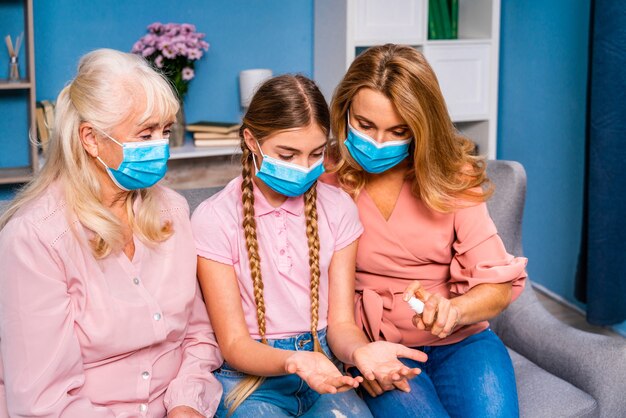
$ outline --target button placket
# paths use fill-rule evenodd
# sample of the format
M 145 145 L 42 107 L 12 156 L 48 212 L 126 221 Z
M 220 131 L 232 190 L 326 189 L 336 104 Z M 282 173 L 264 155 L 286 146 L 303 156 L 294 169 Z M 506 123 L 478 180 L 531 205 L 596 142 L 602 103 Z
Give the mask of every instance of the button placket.
M 279 232 L 278 237 L 278 260 L 279 270 L 285 272 L 289 272 L 291 265 L 291 260 L 289 256 L 289 249 L 287 229 L 287 218 L 285 213 L 281 208 L 275 212 L 277 214 L 278 228 Z

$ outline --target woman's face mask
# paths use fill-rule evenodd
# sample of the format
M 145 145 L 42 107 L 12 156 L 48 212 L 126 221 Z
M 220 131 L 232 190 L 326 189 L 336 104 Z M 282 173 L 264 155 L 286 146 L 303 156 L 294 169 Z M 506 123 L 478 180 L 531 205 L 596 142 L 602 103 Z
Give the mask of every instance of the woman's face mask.
M 348 115 L 348 133 L 344 143 L 353 158 L 363 169 L 369 173 L 381 173 L 397 165 L 408 156 L 408 152 L 412 139 L 388 141 L 383 143 L 379 143 L 374 139 L 351 126 Z
M 169 139 L 157 139 L 142 141 L 121 143 L 105 133 L 105 135 L 115 143 L 123 148 L 123 157 L 122 161 L 117 169 L 110 168 L 105 164 L 99 156 L 97 158 L 105 167 L 109 176 L 114 183 L 120 188 L 127 191 L 151 187 L 164 177 L 167 170 L 167 161 L 169 157 Z

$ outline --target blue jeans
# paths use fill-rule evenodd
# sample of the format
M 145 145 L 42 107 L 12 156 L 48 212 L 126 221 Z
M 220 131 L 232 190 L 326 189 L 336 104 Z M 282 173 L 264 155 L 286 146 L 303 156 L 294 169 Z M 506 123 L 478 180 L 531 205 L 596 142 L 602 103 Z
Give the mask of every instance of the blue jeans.
M 366 418 L 372 416 L 367 406 L 354 390 L 335 394 L 329 394 L 321 395 L 313 390 L 298 376 L 294 374 L 266 378 L 263 382 L 233 413 L 232 418 L 254 417 L 252 418 L 270 417 L 327 417 Z M 215 377 L 219 380 L 223 387 L 224 392 L 216 416 L 222 418 L 227 417 L 228 409 L 224 403 L 226 395 L 246 376 L 225 362 L 220 368 L 214 372 Z M 297 351 L 313 351 L 313 339 L 309 332 L 292 337 L 278 340 L 268 340 L 268 345 L 281 349 Z M 327 344 L 325 330 L 318 332 L 319 338 L 322 348 L 328 357 L 336 364 L 339 364 L 334 358 Z
M 397 390 L 388 391 L 374 398 L 362 390 L 363 397 L 375 418 L 428 417 L 519 417 L 519 411 L 515 378 L 511 360 L 503 343 L 489 328 L 488 329 L 451 345 L 415 347 L 428 355 L 427 363 L 421 363 L 411 360 L 401 359 L 408 367 L 421 367 L 422 373 L 410 381 L 411 392 L 407 393 Z M 352 373 L 356 375 L 358 371 L 351 369 Z

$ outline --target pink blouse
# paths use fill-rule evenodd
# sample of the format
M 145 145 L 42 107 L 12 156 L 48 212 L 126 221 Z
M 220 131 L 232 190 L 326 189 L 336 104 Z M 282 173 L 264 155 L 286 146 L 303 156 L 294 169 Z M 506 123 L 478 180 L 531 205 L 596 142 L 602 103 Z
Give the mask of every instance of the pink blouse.
M 385 220 L 368 193 L 363 189 L 357 200 L 360 217 L 365 229 L 360 239 L 357 257 L 356 308 L 356 318 L 371 340 L 384 340 L 401 343 L 410 347 L 447 344 L 459 341 L 488 327 L 487 321 L 458 328 L 449 336 L 442 340 L 426 331 L 418 330 L 412 323 L 413 313 L 406 302 L 402 301 L 402 292 L 411 281 L 418 279 L 428 292 L 439 294 L 447 298 L 465 293 L 473 287 L 482 283 L 498 283 L 513 282 L 513 299 L 517 298 L 523 289 L 526 276 L 525 268 L 527 260 L 507 253 L 484 203 L 461 209 L 451 213 L 442 213 L 431 210 L 423 202 L 412 195 L 410 181 L 405 181 L 395 207 L 389 219 Z
M 162 417 L 175 406 L 186 405 L 212 417 L 218 405 L 223 389 L 210 372 L 222 363 L 196 279 L 196 260 L 187 202 L 180 195 L 161 187 L 162 218 L 172 220 L 175 232 L 168 240 L 155 246 L 148 246 L 135 237 L 135 252 L 132 262 L 122 251 L 99 260 L 94 258 L 86 241 L 90 235 L 66 206 L 60 185 L 54 185 L 36 201 L 17 213 L 0 233 L 0 350 L 4 370 L 0 370 L 0 416 L 87 417 Z M 135 210 L 141 210 L 141 202 L 136 202 Z
M 266 311 L 266 338 L 279 339 L 310 331 L 310 275 L 303 196 L 288 198 L 279 208 L 271 206 L 260 191 L 254 187 L 254 206 Z M 193 213 L 192 222 L 198 256 L 233 266 L 238 280 L 246 323 L 252 338 L 259 339 L 255 300 L 242 224 L 243 208 L 241 201 L 241 188 L 242 178 L 238 177 L 229 183 L 222 191 L 203 202 Z M 347 194 L 334 186 L 317 183 L 317 203 L 320 249 L 319 330 L 327 326 L 328 295 L 328 270 L 333 254 L 356 240 L 363 231 L 355 204 Z

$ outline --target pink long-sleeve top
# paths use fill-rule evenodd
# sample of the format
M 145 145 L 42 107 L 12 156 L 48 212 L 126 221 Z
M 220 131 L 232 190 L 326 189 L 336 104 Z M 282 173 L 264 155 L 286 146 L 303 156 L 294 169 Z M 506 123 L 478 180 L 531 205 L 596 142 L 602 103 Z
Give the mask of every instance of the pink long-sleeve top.
M 512 283 L 513 299 L 517 298 L 523 289 L 526 277 L 526 258 L 513 256 L 507 253 L 484 203 L 462 208 L 450 213 L 442 213 L 430 209 L 411 193 L 411 183 L 407 180 L 403 185 L 394 209 L 388 220 L 384 218 L 365 189 L 358 195 L 357 204 L 364 232 L 360 239 L 357 256 L 357 264 L 355 305 L 357 322 L 365 331 L 371 340 L 385 340 L 400 343 L 412 347 L 448 344 L 457 342 L 488 327 L 487 321 L 457 328 L 448 338 L 440 339 L 429 332 L 417 329 L 412 323 L 413 312 L 402 298 L 403 291 L 411 281 L 418 279 L 428 292 L 439 294 L 447 298 L 463 294 L 475 286 L 484 283 Z
M 122 252 L 96 260 L 86 242 L 92 233 L 82 227 L 64 201 L 61 185 L 56 183 L 38 199 L 18 212 L 0 233 L 0 346 L 3 371 L 0 367 L 0 417 L 162 417 L 175 406 L 187 405 L 211 417 L 217 408 L 222 392 L 221 386 L 210 372 L 222 363 L 196 279 L 196 259 L 187 203 L 184 198 L 169 189 L 159 188 L 162 220 L 171 219 L 175 231 L 169 240 L 150 247 L 135 237 L 135 253 L 132 261 Z M 135 211 L 142 210 L 139 199 L 135 204 Z

